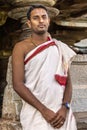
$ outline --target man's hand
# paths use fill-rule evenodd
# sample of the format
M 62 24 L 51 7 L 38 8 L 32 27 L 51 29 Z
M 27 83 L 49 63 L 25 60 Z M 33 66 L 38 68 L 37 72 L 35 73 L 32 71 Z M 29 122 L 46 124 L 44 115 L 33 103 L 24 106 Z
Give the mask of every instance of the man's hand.
M 59 110 L 57 113 L 56 111 L 56 113 L 51 110 L 47 108 L 44 110 L 43 114 L 42 114 L 46 121 L 51 124 L 52 127 L 56 128 L 60 128 L 64 123 L 66 118 L 67 112 L 67 107 L 66 109 L 63 105 Z
M 55 117 L 53 121 L 51 121 L 51 125 L 55 128 L 60 128 L 64 123 L 66 119 L 67 109 L 63 106 L 59 109 L 58 113 L 57 111 Z
M 64 123 L 66 119 L 67 112 L 67 108 L 66 108 L 63 106 L 59 109 L 58 113 L 57 111 L 55 117 L 53 121 L 51 121 L 51 125 L 55 128 L 60 128 Z
M 45 119 L 47 122 L 51 124 L 52 120 L 53 122 L 56 115 L 56 113 L 49 109 L 45 107 L 42 113 L 42 115 Z

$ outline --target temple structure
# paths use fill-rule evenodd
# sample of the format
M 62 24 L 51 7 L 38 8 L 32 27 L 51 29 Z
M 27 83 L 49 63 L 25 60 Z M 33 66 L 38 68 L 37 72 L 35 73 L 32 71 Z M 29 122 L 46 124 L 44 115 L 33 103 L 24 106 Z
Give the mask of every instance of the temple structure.
M 9 35 L 4 35 L 5 38 L 0 38 L 3 44 L 4 45 L 0 45 L 0 62 L 2 62 L 4 66 L 1 66 L 1 70 L 0 72 L 2 73 L 4 72 L 3 76 L 0 79 L 1 79 L 0 90 L 4 85 L 4 89 L 2 89 L 2 93 L 0 93 L 2 98 L 2 108 L 0 122 L 0 130 L 22 130 L 19 117 L 22 104 L 21 99 L 18 95 L 14 92 L 12 82 L 12 77 L 11 56 L 11 52 L 13 47 L 17 42 L 22 40 L 29 36 L 31 32 L 27 26 L 26 21 L 26 14 L 27 10 L 32 3 L 36 4 L 40 3 L 48 7 L 50 16 L 51 18 L 51 26 L 49 30 L 49 31 L 53 37 L 58 38 L 56 39 L 61 40 L 67 44 L 75 50 L 77 54 L 75 58 L 73 60 L 70 71 L 71 71 L 72 83 L 73 87 L 72 104 L 73 111 L 76 117 L 78 128 L 78 130 L 87 130 L 87 77 L 87 53 L 86 49 L 85 51 L 83 50 L 87 48 L 86 44 L 79 44 L 82 45 L 77 44 L 75 44 L 79 46 L 74 46 L 74 43 L 78 43 L 82 39 L 86 39 L 87 37 L 87 1 L 85 0 L 83 2 L 83 4 L 79 4 L 80 0 L 70 2 L 69 0 L 65 1 L 59 0 L 29 0 L 7 0 L 7 3 L 8 7 L 4 8 L 4 12 L 2 9 L 0 13 L 0 14 L 5 17 L 1 17 L 2 19 L 0 23 L 1 27 L 0 29 L 3 30 L 7 18 L 7 21 L 11 21 L 12 28 L 9 30 L 8 26 L 10 26 L 10 24 L 6 24 L 6 26 L 7 32 L 3 33 Z M 79 9 L 79 12 L 76 7 L 77 5 Z M 2 36 L 3 32 L 4 31 L 0 31 Z M 7 44 L 3 43 L 7 42 Z

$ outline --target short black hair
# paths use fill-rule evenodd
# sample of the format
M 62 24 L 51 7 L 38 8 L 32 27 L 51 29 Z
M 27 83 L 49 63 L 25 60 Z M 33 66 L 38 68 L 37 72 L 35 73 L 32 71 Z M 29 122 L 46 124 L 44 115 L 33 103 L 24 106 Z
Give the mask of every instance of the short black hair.
M 35 9 L 40 8 L 44 9 L 48 14 L 48 10 L 47 9 L 44 5 L 38 4 L 34 5 L 30 5 L 30 6 L 27 12 L 27 19 L 31 20 L 30 19 L 31 12 Z

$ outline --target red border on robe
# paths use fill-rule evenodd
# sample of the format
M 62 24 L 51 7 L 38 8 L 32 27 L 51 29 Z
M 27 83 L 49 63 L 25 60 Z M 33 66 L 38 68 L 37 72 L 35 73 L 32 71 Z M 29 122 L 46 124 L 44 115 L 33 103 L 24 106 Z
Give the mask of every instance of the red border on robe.
M 55 42 L 50 42 L 50 43 L 43 45 L 37 48 L 34 52 L 34 53 L 29 56 L 24 62 L 24 64 L 25 64 L 36 55 L 42 51 L 50 46 L 56 45 Z
M 50 43 L 43 45 L 37 48 L 24 62 L 24 65 L 27 64 L 28 61 L 30 60 L 36 55 L 42 51 L 50 46 L 56 45 L 55 42 L 50 42 Z M 59 74 L 55 74 L 55 79 L 60 85 L 64 85 L 65 86 L 66 85 L 67 77 L 65 76 L 60 76 Z

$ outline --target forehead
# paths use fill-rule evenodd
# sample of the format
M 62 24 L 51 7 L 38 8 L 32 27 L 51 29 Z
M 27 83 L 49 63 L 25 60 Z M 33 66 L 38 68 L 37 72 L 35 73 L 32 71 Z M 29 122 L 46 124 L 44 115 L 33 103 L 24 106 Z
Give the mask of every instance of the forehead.
M 33 10 L 32 10 L 31 14 L 31 18 L 32 16 L 36 16 L 39 15 L 37 16 L 44 15 L 48 15 L 45 9 L 41 8 L 37 8 Z

